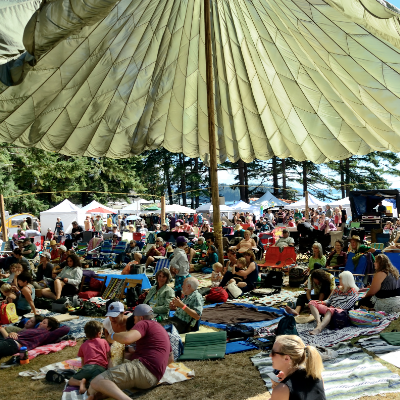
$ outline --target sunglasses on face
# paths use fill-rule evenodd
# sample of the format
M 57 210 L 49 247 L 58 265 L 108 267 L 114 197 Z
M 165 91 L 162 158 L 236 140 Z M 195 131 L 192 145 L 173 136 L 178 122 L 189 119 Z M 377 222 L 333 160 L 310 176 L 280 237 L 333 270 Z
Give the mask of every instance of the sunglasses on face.
M 281 355 L 283 356 L 287 354 L 284 353 L 275 351 L 276 350 L 272 349 L 270 355 L 273 356 L 278 355 L 276 354 Z

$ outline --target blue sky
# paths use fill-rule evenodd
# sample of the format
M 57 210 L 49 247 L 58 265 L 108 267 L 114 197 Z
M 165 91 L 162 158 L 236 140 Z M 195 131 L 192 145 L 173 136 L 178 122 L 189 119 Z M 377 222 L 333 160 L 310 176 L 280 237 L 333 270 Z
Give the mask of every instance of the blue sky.
M 399 7 L 400 9 L 400 0 L 389 0 L 389 2 L 397 7 Z

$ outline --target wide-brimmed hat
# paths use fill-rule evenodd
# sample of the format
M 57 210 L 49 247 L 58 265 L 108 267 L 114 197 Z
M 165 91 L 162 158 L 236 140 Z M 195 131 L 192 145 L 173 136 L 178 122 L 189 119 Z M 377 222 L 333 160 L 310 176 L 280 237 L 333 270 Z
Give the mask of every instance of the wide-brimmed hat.
M 238 225 L 235 225 L 234 229 L 235 231 L 238 230 L 242 229 L 242 226 L 240 224 L 236 224 Z
M 355 235 L 353 235 L 350 240 L 355 240 L 359 242 L 361 242 L 361 240 L 359 236 Z
M 51 240 L 50 242 L 50 246 L 56 245 L 57 244 L 56 240 Z

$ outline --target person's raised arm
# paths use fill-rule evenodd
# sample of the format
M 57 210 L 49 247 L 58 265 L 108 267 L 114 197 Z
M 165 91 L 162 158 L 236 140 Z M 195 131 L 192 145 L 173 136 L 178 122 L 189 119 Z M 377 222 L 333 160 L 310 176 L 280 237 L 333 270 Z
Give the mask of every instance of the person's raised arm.
M 110 336 L 110 338 L 109 342 L 112 343 L 116 341 L 122 344 L 131 344 L 139 340 L 142 336 L 138 330 L 132 329 L 132 330 L 125 332 L 115 333 Z

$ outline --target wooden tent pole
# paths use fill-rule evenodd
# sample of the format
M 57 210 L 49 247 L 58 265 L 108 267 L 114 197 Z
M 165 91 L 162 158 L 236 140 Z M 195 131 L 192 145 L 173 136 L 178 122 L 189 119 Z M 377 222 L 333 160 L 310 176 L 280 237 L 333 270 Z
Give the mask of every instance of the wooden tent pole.
M 210 172 L 211 188 L 213 211 L 213 227 L 215 243 L 218 249 L 218 257 L 220 262 L 223 263 L 222 230 L 220 215 L 219 194 L 217 170 L 218 168 L 216 150 L 215 125 L 213 91 L 212 51 L 211 38 L 210 0 L 204 0 L 205 37 L 206 67 L 207 100 L 208 118 L 209 145 L 210 161 Z
M 161 224 L 164 224 L 165 222 L 165 196 L 161 196 Z
M 0 195 L 0 209 L 2 229 L 2 238 L 5 243 L 8 241 L 8 235 L 6 223 L 5 212 L 4 201 L 4 197 L 1 193 Z
M 307 221 L 309 218 L 309 207 L 308 196 L 308 192 L 307 190 L 303 193 L 305 193 L 305 217 Z

